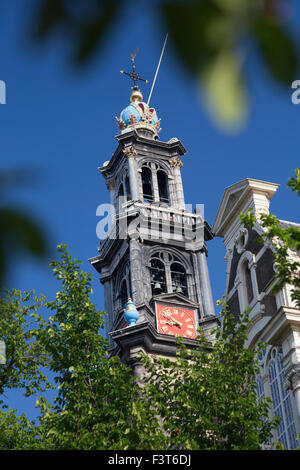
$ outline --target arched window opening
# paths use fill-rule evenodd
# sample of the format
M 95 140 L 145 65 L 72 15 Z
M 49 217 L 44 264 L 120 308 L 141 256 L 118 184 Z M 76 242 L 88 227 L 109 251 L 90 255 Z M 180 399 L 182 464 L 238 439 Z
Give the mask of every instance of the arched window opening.
M 159 193 L 159 198 L 160 202 L 169 204 L 170 201 L 169 196 L 168 181 L 168 177 L 164 170 L 159 170 L 157 173 L 157 178 Z
M 251 273 L 248 262 L 245 262 L 244 265 L 244 275 L 246 292 L 248 305 L 250 304 L 254 297 L 252 281 L 251 277 Z
M 166 288 L 166 284 L 165 267 L 163 262 L 156 258 L 152 258 L 150 262 L 151 270 L 151 281 L 152 295 L 156 295 L 167 292 Z
M 143 198 L 145 202 L 153 202 L 154 198 L 153 197 L 152 176 L 151 170 L 150 169 L 146 167 L 142 167 L 142 180 L 143 194 Z
M 129 296 L 128 293 L 126 279 L 123 279 L 122 284 L 121 282 L 120 292 L 121 304 L 122 308 L 124 307 L 127 301 Z
M 124 198 L 124 186 L 122 182 L 119 186 L 117 195 L 116 204 L 116 208 L 117 212 L 121 212 L 122 211 L 122 207 L 125 201 Z
M 172 263 L 170 269 L 171 273 L 172 291 L 172 292 L 176 292 L 181 294 L 185 296 L 189 296 L 188 295 L 187 287 L 186 272 L 184 268 L 181 264 L 177 263 Z
M 131 194 L 130 185 L 128 174 L 126 174 L 125 181 L 125 186 L 127 201 L 130 201 L 132 198 Z
M 118 197 L 124 196 L 124 187 L 122 182 L 119 187 L 118 193 L 117 197 L 120 198 Z

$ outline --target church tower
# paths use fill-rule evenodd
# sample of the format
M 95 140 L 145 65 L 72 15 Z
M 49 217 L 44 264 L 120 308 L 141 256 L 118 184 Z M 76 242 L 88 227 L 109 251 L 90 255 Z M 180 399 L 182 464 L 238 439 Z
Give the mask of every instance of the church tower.
M 164 142 L 159 140 L 160 122 L 154 109 L 146 104 L 136 83 L 142 79 L 135 73 L 134 58 L 132 58 L 133 71 L 129 75 L 134 81 L 129 105 L 123 110 L 117 119 L 120 133 L 116 137 L 118 145 L 110 160 L 105 162 L 99 169 L 105 179 L 110 195 L 112 209 L 112 224 L 107 237 L 101 241 L 98 256 L 91 258 L 90 262 L 100 275 L 100 280 L 104 287 L 105 309 L 108 315 L 108 333 L 111 340 L 111 354 L 118 354 L 122 360 L 131 366 L 135 375 L 139 375 L 139 364 L 136 357 L 139 352 L 160 356 L 173 357 L 176 352 L 175 335 L 181 335 L 188 347 L 194 347 L 198 325 L 208 333 L 220 323 L 215 314 L 207 265 L 207 251 L 206 242 L 213 237 L 210 228 L 199 210 L 187 210 L 181 176 L 182 158 L 187 151 L 177 137 Z

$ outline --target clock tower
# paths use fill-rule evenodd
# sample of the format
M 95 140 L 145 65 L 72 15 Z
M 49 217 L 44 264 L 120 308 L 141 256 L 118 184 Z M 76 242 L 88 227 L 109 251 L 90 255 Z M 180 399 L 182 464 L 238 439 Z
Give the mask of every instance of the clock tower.
M 181 176 L 182 158 L 186 152 L 182 143 L 175 137 L 165 142 L 159 140 L 160 122 L 154 109 L 146 104 L 136 83 L 140 78 L 134 71 L 128 74 L 134 81 L 130 102 L 117 119 L 119 128 L 118 145 L 110 160 L 105 162 L 99 169 L 105 179 L 110 195 L 112 222 L 108 235 L 101 241 L 98 255 L 89 260 L 100 275 L 100 280 L 104 287 L 105 309 L 108 315 L 108 332 L 111 342 L 111 354 L 118 354 L 122 360 L 131 366 L 135 375 L 139 375 L 139 363 L 137 356 L 139 352 L 160 356 L 173 357 L 176 353 L 176 335 L 180 335 L 188 347 L 194 347 L 198 326 L 202 327 L 209 337 L 211 329 L 219 325 L 219 320 L 215 314 L 207 265 L 207 241 L 213 238 L 211 231 L 200 210 L 186 206 Z

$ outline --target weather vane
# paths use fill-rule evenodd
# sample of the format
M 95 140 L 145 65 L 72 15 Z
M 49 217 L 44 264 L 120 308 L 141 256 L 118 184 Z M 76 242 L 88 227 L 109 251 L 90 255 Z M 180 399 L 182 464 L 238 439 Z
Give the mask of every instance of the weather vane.
M 134 53 L 131 53 L 132 70 L 130 73 L 126 72 L 123 70 L 119 71 L 123 74 L 125 74 L 130 77 L 133 81 L 134 85 L 132 88 L 133 90 L 137 90 L 138 89 L 137 82 L 140 80 L 145 82 L 146 84 L 149 81 L 142 78 L 136 73 L 135 68 L 135 58 L 138 52 L 138 48 L 136 48 Z

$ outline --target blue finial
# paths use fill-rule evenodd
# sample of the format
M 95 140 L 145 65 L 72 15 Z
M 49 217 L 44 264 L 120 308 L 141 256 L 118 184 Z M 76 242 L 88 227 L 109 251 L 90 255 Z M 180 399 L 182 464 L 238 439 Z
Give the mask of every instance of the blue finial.
M 131 298 L 129 298 L 127 304 L 125 305 L 124 316 L 125 321 L 131 326 L 135 325 L 139 317 L 139 312 L 138 312 L 134 303 Z

